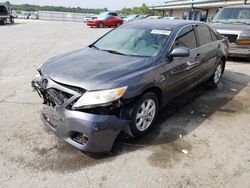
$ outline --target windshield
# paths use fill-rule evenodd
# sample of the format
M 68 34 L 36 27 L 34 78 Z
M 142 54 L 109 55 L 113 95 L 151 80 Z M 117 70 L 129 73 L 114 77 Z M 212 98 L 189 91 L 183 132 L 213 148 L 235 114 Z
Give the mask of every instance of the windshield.
M 121 27 L 114 30 L 109 33 L 94 44 L 93 47 L 100 50 L 107 51 L 111 53 L 122 54 L 120 55 L 137 56 L 144 56 L 149 57 L 156 56 L 160 50 L 163 44 L 168 38 L 171 32 L 167 30 L 156 30 L 141 28 L 125 28 Z
M 218 13 L 215 17 L 212 22 L 227 23 L 239 23 L 250 24 L 250 8 L 225 8 L 218 12 Z

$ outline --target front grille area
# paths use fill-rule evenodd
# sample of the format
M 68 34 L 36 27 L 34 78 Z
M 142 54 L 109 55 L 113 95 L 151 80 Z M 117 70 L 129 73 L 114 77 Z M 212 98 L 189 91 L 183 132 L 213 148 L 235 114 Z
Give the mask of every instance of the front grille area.
M 36 79 L 35 79 L 31 82 L 32 86 L 37 92 L 40 97 L 45 101 L 42 103 L 53 107 L 62 105 L 72 99 L 73 101 L 72 97 L 78 98 L 82 94 L 86 91 L 85 90 L 77 87 L 64 85 L 64 84 L 57 83 L 54 81 L 46 78 L 38 80 Z
M 49 99 L 52 103 L 52 105 L 60 105 L 62 104 L 72 97 L 72 95 L 62 91 L 61 91 L 57 89 L 51 88 L 45 91 L 48 93 L 49 97 L 48 97 Z
M 235 43 L 238 37 L 238 35 L 234 34 L 221 34 L 228 39 L 229 43 Z

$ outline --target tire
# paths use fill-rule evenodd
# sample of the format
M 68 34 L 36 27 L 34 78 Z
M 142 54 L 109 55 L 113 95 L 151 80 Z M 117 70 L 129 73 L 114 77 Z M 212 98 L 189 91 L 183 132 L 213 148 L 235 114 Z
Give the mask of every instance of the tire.
M 223 67 L 224 63 L 221 59 L 220 61 L 217 65 L 214 72 L 209 81 L 210 85 L 213 87 L 217 87 L 221 79 L 223 72 Z
M 118 27 L 122 24 L 118 22 L 116 25 L 116 27 Z
M 10 21 L 13 25 L 14 23 L 14 18 L 10 18 Z
M 102 22 L 101 21 L 98 25 L 98 28 L 103 28 L 104 26 Z
M 139 98 L 139 99 L 136 103 L 133 109 L 133 111 L 130 125 L 129 126 L 130 131 L 133 137 L 138 137 L 144 135 L 155 125 L 159 109 L 159 104 L 157 96 L 153 93 L 152 92 L 148 92 Z M 143 106 L 145 110 L 143 112 Z M 146 106 L 149 105 L 151 106 Z

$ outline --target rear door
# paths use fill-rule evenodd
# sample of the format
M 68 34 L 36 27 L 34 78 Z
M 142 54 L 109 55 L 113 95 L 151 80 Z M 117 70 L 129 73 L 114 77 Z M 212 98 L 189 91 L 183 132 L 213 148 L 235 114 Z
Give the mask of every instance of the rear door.
M 219 41 L 213 40 L 210 28 L 207 26 L 203 24 L 199 25 L 197 25 L 195 26 L 196 30 L 196 33 L 198 41 L 198 48 L 200 52 L 200 53 L 204 54 L 204 60 L 201 65 L 201 71 L 199 75 L 198 76 L 201 81 L 209 77 L 210 75 L 211 70 L 213 69 L 214 65 L 217 61 L 218 55 L 218 48 L 220 48 L 220 46 Z
M 201 49 L 197 48 L 198 45 L 195 33 L 194 26 L 192 25 L 188 25 L 190 26 L 186 26 L 180 30 L 172 46 L 172 47 L 171 51 L 176 48 L 183 47 L 189 48 L 190 50 L 190 55 L 187 57 L 178 57 L 170 58 L 170 63 L 168 64 L 167 79 L 167 91 L 168 99 L 170 99 L 190 88 L 194 86 L 198 82 L 197 77 L 197 76 L 200 72 L 202 62 L 204 59 L 203 55 L 200 50 Z

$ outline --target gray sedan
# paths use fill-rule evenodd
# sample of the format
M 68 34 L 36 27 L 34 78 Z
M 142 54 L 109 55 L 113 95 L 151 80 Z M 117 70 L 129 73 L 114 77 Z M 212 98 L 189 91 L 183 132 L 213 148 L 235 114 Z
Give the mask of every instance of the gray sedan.
M 59 137 L 80 150 L 91 152 L 109 152 L 118 134 L 123 132 L 132 137 L 139 137 L 149 132 L 155 125 L 158 113 L 170 100 L 184 92 L 205 81 L 209 81 L 212 86 L 217 87 L 225 68 L 228 49 L 228 42 L 204 23 L 179 20 L 169 20 L 165 19 L 153 20 L 149 19 L 139 21 L 129 22 L 109 32 L 88 47 L 50 59 L 39 68 L 36 78 L 32 81 L 32 85 L 43 100 L 44 106 L 41 116 L 44 123 Z

